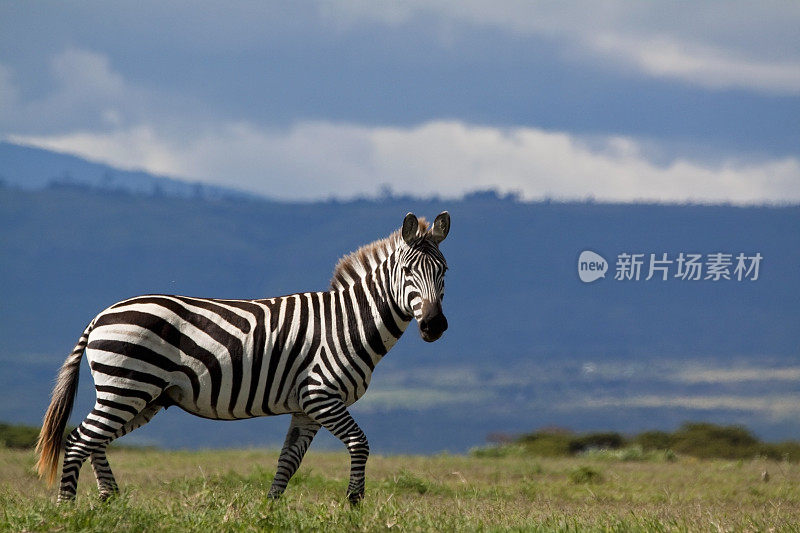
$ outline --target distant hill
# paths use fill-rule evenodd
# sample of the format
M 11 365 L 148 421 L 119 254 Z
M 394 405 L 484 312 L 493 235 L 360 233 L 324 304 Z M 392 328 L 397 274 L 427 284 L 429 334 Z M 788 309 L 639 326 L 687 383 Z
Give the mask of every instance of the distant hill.
M 155 175 L 142 171 L 121 170 L 105 164 L 92 162 L 78 157 L 37 148 L 0 141 L 0 182 L 7 186 L 29 190 L 40 189 L 51 186 L 88 187 L 94 189 L 111 191 L 119 193 L 133 193 L 159 196 L 163 195 L 188 198 L 238 198 L 253 197 L 248 193 L 228 188 L 181 180 Z
M 577 430 L 610 429 L 625 432 L 652 428 L 673 429 L 686 419 L 745 424 L 767 439 L 800 437 L 800 240 L 800 208 L 572 203 L 526 203 L 488 191 L 454 201 L 388 197 L 381 200 L 292 204 L 252 197 L 175 195 L 116 190 L 76 179 L 72 182 L 41 180 L 38 190 L 8 180 L 0 190 L 0 271 L 3 285 L 0 303 L 0 398 L 0 420 L 37 423 L 47 404 L 49 389 L 57 369 L 87 323 L 99 311 L 117 300 L 141 293 L 174 293 L 216 297 L 253 298 L 325 288 L 339 256 L 398 228 L 407 210 L 431 217 L 445 208 L 452 214 L 452 232 L 441 248 L 450 263 L 444 307 L 451 327 L 439 342 L 424 344 L 413 326 L 377 369 L 369 393 L 353 408 L 377 451 L 462 451 L 481 442 L 489 431 L 523 432 L 547 425 L 569 426 Z M 763 256 L 758 280 L 687 281 L 676 278 L 627 281 L 614 280 L 616 258 L 624 253 L 665 254 L 675 260 L 680 252 L 708 254 L 719 252 Z M 165 446 L 280 445 L 288 419 L 223 424 L 200 420 L 171 409 L 128 439 Z M 610 263 L 607 277 L 585 285 L 577 276 L 577 259 L 582 250 L 596 251 Z M 75 418 L 90 408 L 90 379 L 85 371 Z M 0 174 L 7 176 L 6 159 L 0 159 Z M 62 172 L 56 164 L 47 167 L 55 177 Z

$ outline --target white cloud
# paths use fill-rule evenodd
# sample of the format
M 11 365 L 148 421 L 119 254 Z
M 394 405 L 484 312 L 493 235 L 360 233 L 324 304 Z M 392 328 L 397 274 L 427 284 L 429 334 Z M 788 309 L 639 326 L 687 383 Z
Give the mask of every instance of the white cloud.
M 755 382 L 777 382 L 786 381 L 795 382 L 800 381 L 800 367 L 786 367 L 782 368 L 734 368 L 692 369 L 680 372 L 675 376 L 675 380 L 685 383 L 732 383 Z
M 98 97 L 111 99 L 123 95 L 125 91 L 125 86 L 122 76 L 112 70 L 109 59 L 104 55 L 91 51 L 73 48 L 68 48 L 52 58 L 51 65 L 51 70 L 54 76 L 66 90 L 72 94 L 87 98 Z
M 406 23 L 415 17 L 438 17 L 442 22 L 442 40 L 449 41 L 456 25 L 471 25 L 496 28 L 520 35 L 534 35 L 559 43 L 567 58 L 607 66 L 623 66 L 648 76 L 673 79 L 714 89 L 742 88 L 773 93 L 800 94 L 800 2 L 631 2 L 624 0 L 610 0 L 595 2 L 563 2 L 500 0 L 493 2 L 478 0 L 411 0 L 403 2 L 351 0 L 334 4 L 322 3 L 322 13 L 340 23 L 353 24 L 363 19 L 393 25 Z
M 113 69 L 107 56 L 92 51 L 74 48 L 67 48 L 51 58 L 50 65 L 50 73 L 56 84 L 56 89 L 42 99 L 26 103 L 28 117 L 42 118 L 49 121 L 54 117 L 64 125 L 87 124 L 98 127 L 109 124 L 109 117 L 115 117 L 114 123 L 119 124 L 123 122 L 124 110 L 136 107 L 141 101 L 141 93 L 134 87 L 126 83 L 122 76 Z
M 35 99 L 25 98 L 14 82 L 13 72 L 8 67 L 0 66 L 0 122 L 5 129 L 12 127 L 18 131 L 30 128 L 41 128 L 52 129 L 66 126 L 103 124 L 103 116 L 115 116 L 119 119 L 126 102 L 133 103 L 138 100 L 133 89 L 125 85 L 123 78 L 112 69 L 106 56 L 91 51 L 68 48 L 50 58 L 49 72 L 55 84 L 55 89 L 43 96 Z
M 167 140 L 158 137 L 151 127 L 139 126 L 128 129 L 120 129 L 107 133 L 81 132 L 52 136 L 34 136 L 14 135 L 7 137 L 12 141 L 85 157 L 90 160 L 102 162 L 124 169 L 140 169 L 159 174 L 179 176 L 182 158 L 171 151 Z
M 191 121 L 208 120 L 208 105 L 204 106 L 184 95 L 161 92 L 140 86 L 125 79 L 114 67 L 107 55 L 90 50 L 69 47 L 51 56 L 46 68 L 54 86 L 45 94 L 33 96 L 17 87 L 12 69 L 0 63 L 0 129 L 12 133 L 86 130 L 95 132 L 114 131 L 119 128 L 159 120 L 159 127 L 169 127 L 169 121 Z
M 674 396 L 644 395 L 621 398 L 588 398 L 577 402 L 560 404 L 559 408 L 569 410 L 581 408 L 597 409 L 620 408 L 628 409 L 633 408 L 672 408 L 692 410 L 730 410 L 755 413 L 775 421 L 788 420 L 795 420 L 800 414 L 800 407 L 795 396 L 750 397 L 727 395 L 689 396 Z
M 154 172 L 234 186 L 282 199 L 315 199 L 333 196 L 342 198 L 377 194 L 382 184 L 389 184 L 395 192 L 455 197 L 472 190 L 493 187 L 503 191 L 520 191 L 525 198 L 583 199 L 589 197 L 611 201 L 690 201 L 746 203 L 800 201 L 800 161 L 792 157 L 749 163 L 731 159 L 709 164 L 678 158 L 666 165 L 652 163 L 638 140 L 622 137 L 608 137 L 586 143 L 571 134 L 527 127 L 505 128 L 472 125 L 456 121 L 434 121 L 411 127 L 373 127 L 325 122 L 303 122 L 283 130 L 262 128 L 246 123 L 232 123 L 216 128 L 171 132 L 150 126 L 116 129 L 108 133 L 79 132 L 52 136 L 14 136 L 12 140 L 79 155 L 125 168 L 142 168 Z
M 731 51 L 696 43 L 686 43 L 667 37 L 648 39 L 638 39 L 610 34 L 594 36 L 591 43 L 597 51 L 633 65 L 642 71 L 655 77 L 682 79 L 710 89 L 746 88 L 775 93 L 800 93 L 800 60 L 761 61 L 735 54 Z
M 401 409 L 420 410 L 450 406 L 458 406 L 486 404 L 489 400 L 493 399 L 493 394 L 485 391 L 469 391 L 445 389 L 441 387 L 435 388 L 406 387 L 397 389 L 376 387 L 375 390 L 369 390 L 353 410 L 359 413 L 374 413 Z

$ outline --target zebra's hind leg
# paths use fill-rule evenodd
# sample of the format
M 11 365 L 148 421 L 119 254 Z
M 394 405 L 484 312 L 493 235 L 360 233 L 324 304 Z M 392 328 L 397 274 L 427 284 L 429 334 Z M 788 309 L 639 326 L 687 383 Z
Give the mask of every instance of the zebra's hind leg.
M 349 413 L 344 402 L 337 398 L 333 401 L 328 397 L 318 397 L 314 399 L 309 399 L 303 407 L 306 413 L 315 421 L 319 423 L 345 444 L 349 452 L 351 460 L 351 469 L 347 495 L 352 504 L 357 504 L 363 499 L 365 486 L 365 468 L 369 453 L 369 446 L 366 436 Z
M 85 420 L 68 435 L 65 445 L 65 450 L 60 487 L 58 498 L 59 503 L 73 500 L 76 495 L 79 474 L 81 466 L 87 457 L 96 452 L 104 453 L 105 447 L 112 438 L 114 431 L 119 428 L 98 421 L 90 414 Z
M 96 477 L 101 501 L 104 501 L 118 493 L 118 487 L 106 457 L 106 451 L 104 447 L 103 449 L 92 453 L 90 457 L 91 464 Z
M 119 490 L 112 471 L 106 457 L 106 446 L 90 455 L 90 461 L 96 477 L 101 501 L 105 501 L 110 497 L 118 493 Z M 126 423 L 113 435 L 112 440 L 120 437 L 140 427 L 150 421 L 160 409 L 160 405 L 154 403 L 150 403 L 132 419 Z
M 293 415 L 278 462 L 277 470 L 268 494 L 269 499 L 278 499 L 284 491 L 288 482 L 298 468 L 307 449 L 315 435 L 321 426 L 303 413 Z
M 142 399 L 137 398 L 132 402 L 125 404 L 99 397 L 94 407 L 81 424 L 70 433 L 66 440 L 58 502 L 70 501 L 75 499 L 80 469 L 86 458 L 93 454 L 98 454 L 98 467 L 104 479 L 104 488 L 110 488 L 111 484 L 105 482 L 109 478 L 113 481 L 113 475 L 104 458 L 106 445 L 114 439 L 149 421 L 161 405 L 155 407 L 155 412 L 148 409 L 149 405 Z

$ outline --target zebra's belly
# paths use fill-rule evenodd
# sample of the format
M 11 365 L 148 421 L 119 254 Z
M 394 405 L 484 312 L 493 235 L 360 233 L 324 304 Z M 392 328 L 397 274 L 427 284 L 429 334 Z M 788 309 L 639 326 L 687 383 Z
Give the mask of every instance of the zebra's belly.
M 271 398 L 265 403 L 262 391 L 257 387 L 258 391 L 251 391 L 249 387 L 239 385 L 238 392 L 223 380 L 218 401 L 213 401 L 208 398 L 208 387 L 202 390 L 196 402 L 193 387 L 189 384 L 183 375 L 179 374 L 174 377 L 174 384 L 166 389 L 163 394 L 166 399 L 165 406 L 176 405 L 188 413 L 205 418 L 223 420 L 233 420 L 292 413 L 300 411 L 295 388 L 288 389 L 280 398 Z
M 235 408 L 230 411 L 224 409 L 216 408 L 209 404 L 194 403 L 191 392 L 178 387 L 172 387 L 165 391 L 165 398 L 161 400 L 165 407 L 175 405 L 190 414 L 205 418 L 217 420 L 236 420 L 253 418 L 257 417 L 278 415 L 298 412 L 300 409 L 296 402 L 287 402 L 289 405 L 272 406 L 269 412 L 265 412 L 260 405 L 254 406 L 249 410 L 242 408 Z

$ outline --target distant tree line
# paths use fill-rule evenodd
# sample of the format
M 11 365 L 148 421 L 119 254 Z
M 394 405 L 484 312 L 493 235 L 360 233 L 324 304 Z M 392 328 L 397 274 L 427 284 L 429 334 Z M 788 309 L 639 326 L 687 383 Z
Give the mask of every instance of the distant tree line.
M 549 457 L 572 456 L 600 451 L 624 451 L 628 453 L 618 455 L 623 458 L 634 458 L 644 457 L 653 452 L 664 452 L 668 456 L 676 454 L 702 458 L 745 459 L 760 457 L 776 460 L 800 461 L 800 441 L 786 441 L 778 443 L 763 442 L 745 427 L 736 425 L 725 426 L 702 422 L 687 422 L 673 432 L 657 431 L 645 431 L 630 437 L 616 432 L 575 433 L 561 428 L 548 428 L 516 436 L 497 434 L 490 435 L 489 440 L 495 442 L 493 446 L 474 449 L 472 454 L 480 456 L 503 456 L 518 453 Z
M 502 434 L 494 434 L 489 437 L 496 443 L 492 446 L 473 449 L 473 455 L 486 457 L 519 454 L 550 457 L 564 457 L 603 451 L 620 451 L 619 457 L 635 459 L 644 457 L 653 452 L 662 452 L 700 458 L 746 459 L 760 457 L 775 460 L 800 461 L 800 441 L 786 441 L 778 443 L 763 442 L 744 427 L 735 425 L 725 426 L 702 422 L 687 422 L 674 432 L 656 431 L 645 431 L 632 436 L 625 436 L 617 432 L 602 432 L 576 433 L 560 428 L 548 428 L 514 437 Z M 0 422 L 0 447 L 22 449 L 34 448 L 39 431 L 38 427 Z

